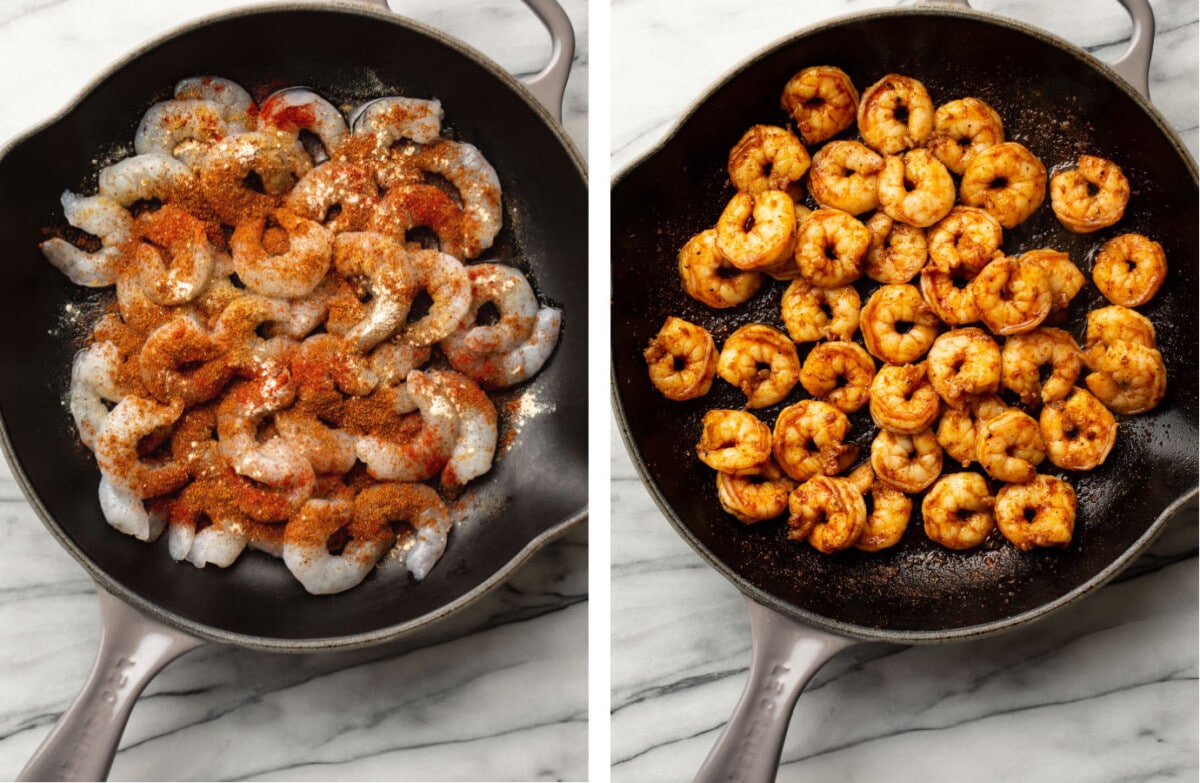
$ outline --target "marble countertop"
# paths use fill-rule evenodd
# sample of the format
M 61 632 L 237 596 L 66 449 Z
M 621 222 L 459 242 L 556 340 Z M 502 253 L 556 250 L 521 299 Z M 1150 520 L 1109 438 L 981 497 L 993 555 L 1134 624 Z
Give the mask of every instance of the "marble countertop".
M 1197 519 L 1194 511 L 1173 521 L 1150 551 L 1118 579 L 1086 600 L 1047 619 L 999 636 L 960 644 L 909 647 L 869 644 L 840 655 L 819 672 L 800 699 L 783 750 L 779 781 L 1116 781 L 1197 780 Z M 668 524 L 641 483 L 614 424 L 611 432 L 612 646 L 612 781 L 619 783 L 689 780 L 704 760 L 741 695 L 750 659 L 749 625 L 741 593 L 702 561 Z M 724 72 L 788 32 L 833 16 L 882 5 L 872 1 L 617 0 L 612 6 L 612 169 L 617 173 L 656 143 L 694 99 Z M 1158 19 L 1150 83 L 1153 100 L 1195 157 L 1197 149 L 1197 6 L 1184 0 L 1152 3 Z M 976 0 L 975 6 L 1033 23 L 1109 59 L 1124 49 L 1130 33 L 1128 20 L 1118 2 L 1042 3 L 1025 0 Z
M 587 775 L 587 529 L 581 525 L 540 552 L 504 585 L 463 612 L 417 636 L 350 653 L 285 657 L 220 646 L 205 646 L 169 665 L 149 686 L 135 708 L 112 769 L 112 779 L 583 780 Z M 80 688 L 92 664 L 100 631 L 94 585 L 80 566 L 46 532 L 4 464 L 0 465 L 0 779 L 13 779 Z M 0 145 L 59 110 L 102 69 L 138 45 L 180 24 L 221 10 L 253 4 L 238 0 L 7 0 L 0 9 Z M 437 0 L 404 0 L 392 6 L 467 42 L 516 74 L 536 73 L 549 54 L 549 38 L 535 18 L 517 0 L 484 0 L 467 7 Z M 565 127 L 585 156 L 587 147 L 588 23 L 586 0 L 562 0 L 575 26 L 578 41 L 565 103 Z

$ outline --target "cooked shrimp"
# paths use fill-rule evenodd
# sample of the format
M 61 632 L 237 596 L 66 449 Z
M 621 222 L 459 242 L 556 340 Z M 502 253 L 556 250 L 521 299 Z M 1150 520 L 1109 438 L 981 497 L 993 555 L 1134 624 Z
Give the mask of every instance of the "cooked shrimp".
M 797 343 L 818 341 L 823 338 L 831 340 L 850 340 L 859 325 L 860 298 L 854 287 L 849 285 L 833 288 L 818 287 L 799 277 L 791 282 L 782 297 L 781 304 L 782 318 L 792 340 Z
M 1083 352 L 1083 359 L 1090 369 L 1096 370 L 1107 352 L 1109 347 L 1121 342 L 1133 342 L 1148 348 L 1156 348 L 1156 330 L 1151 321 L 1145 316 L 1134 310 L 1117 305 L 1091 310 L 1087 317 L 1086 342 Z
M 418 156 L 418 166 L 424 171 L 440 175 L 450 182 L 458 191 L 462 202 L 463 220 L 462 250 L 467 258 L 474 258 L 492 245 L 503 224 L 501 184 L 493 167 L 476 147 L 465 142 L 441 141 L 421 149 Z
M 319 137 L 327 160 L 331 151 L 341 144 L 350 133 L 341 111 L 311 89 L 292 87 L 272 93 L 262 103 L 259 112 L 260 127 L 299 136 L 301 130 L 310 132 Z
M 1023 222 L 1035 212 L 1045 199 L 1047 173 L 1044 165 L 1026 147 L 1014 142 L 1005 142 L 984 149 L 970 158 L 965 169 L 960 187 L 960 198 L 964 205 L 984 208 L 1005 228 L 1011 229 Z
M 929 255 L 932 266 L 943 272 L 953 272 L 959 270 L 972 277 L 982 270 L 999 252 L 1002 241 L 1002 228 L 999 222 L 985 210 L 974 207 L 956 206 L 928 232 Z
M 828 554 L 853 546 L 866 525 L 866 507 L 862 495 L 848 479 L 819 475 L 809 479 L 795 489 L 789 497 L 788 538 L 792 540 L 806 540 L 819 551 Z
M 781 108 L 791 116 L 806 144 L 816 144 L 832 137 L 854 124 L 858 107 L 859 95 L 848 75 L 840 69 L 832 66 L 813 66 L 794 74 L 785 85 L 781 99 Z
M 729 263 L 716 249 L 717 229 L 708 229 L 692 237 L 678 253 L 678 267 L 684 290 L 689 296 L 711 307 L 721 309 L 733 307 L 748 301 L 763 285 L 763 275 L 758 272 L 741 270 Z M 793 259 L 785 256 L 784 260 L 794 266 Z
M 855 343 L 846 341 L 823 342 L 814 347 L 807 356 L 800 371 L 799 379 L 806 391 L 815 398 L 826 401 L 846 413 L 853 413 L 867 404 L 875 372 L 875 362 L 866 351 Z
M 946 272 L 938 270 L 934 264 L 930 262 L 920 273 L 920 288 L 922 296 L 933 312 L 943 321 L 952 326 L 959 326 L 980 320 L 981 315 L 970 282 L 974 276 L 964 278 L 962 269 L 955 272 Z
M 1076 514 L 1076 493 L 1069 483 L 1048 475 L 1038 475 L 1028 483 L 1004 485 L 998 492 L 995 501 L 995 518 L 997 527 L 1004 536 L 1021 550 L 1028 551 L 1036 547 L 1066 547 L 1071 542 Z
M 1129 307 L 1139 306 L 1150 300 L 1159 290 L 1167 276 L 1167 261 L 1161 245 L 1139 234 L 1125 234 L 1107 241 L 1097 256 L 1093 265 L 1093 280 L 1104 296 L 1113 304 Z
M 329 269 L 333 257 L 334 233 L 317 222 L 301 217 L 285 209 L 278 209 L 272 215 L 277 226 L 268 227 L 265 216 L 249 220 L 237 226 L 230 240 L 234 266 L 239 278 L 251 289 L 267 296 L 292 299 L 306 296 L 321 282 Z M 287 248 L 277 253 L 267 249 L 265 231 L 273 234 L 271 241 Z
M 1071 301 L 1087 283 L 1083 274 L 1066 253 L 1050 249 L 1034 249 L 1021 254 L 1018 259 L 1023 263 L 1032 262 L 1041 266 L 1046 275 L 1051 294 L 1051 313 L 1064 310 L 1069 307 Z
M 140 239 L 134 251 L 138 278 L 147 295 L 158 304 L 166 306 L 180 305 L 192 301 L 202 293 L 207 285 L 216 261 L 216 251 L 207 239 L 203 223 L 185 211 L 170 205 L 164 205 L 161 209 L 141 215 L 135 220 L 136 234 Z
M 733 475 L 722 472 L 717 473 L 716 482 L 718 498 L 724 510 L 746 525 L 775 518 L 788 511 L 788 498 L 795 485 L 769 457 L 761 468 L 761 472 L 753 475 Z
M 945 217 L 953 208 L 956 194 L 953 181 L 947 169 L 927 149 L 913 149 L 901 155 L 888 155 L 883 168 L 877 179 L 878 197 L 883 211 L 894 219 L 919 228 L 925 228 L 933 225 Z
M 943 452 L 933 431 L 928 429 L 914 435 L 904 435 L 881 430 L 872 443 L 870 460 L 877 479 L 898 490 L 909 493 L 920 492 L 932 484 L 942 472 Z
M 139 442 L 156 431 L 170 426 L 181 416 L 184 406 L 181 400 L 175 400 L 168 406 L 132 395 L 127 395 L 109 412 L 94 440 L 94 451 L 98 467 L 105 478 L 116 488 L 128 491 L 138 498 L 156 497 L 176 490 L 186 482 L 188 477 L 185 467 L 174 462 L 155 464 L 143 458 L 138 450 Z
M 972 548 L 983 543 L 995 527 L 993 509 L 995 501 L 983 476 L 976 473 L 967 472 L 951 474 L 941 477 L 926 494 L 922 504 L 925 534 L 932 540 L 951 549 L 960 550 Z
M 229 136 L 213 145 L 201 163 L 199 174 L 200 188 L 213 212 L 226 224 L 233 225 L 251 218 L 265 216 L 279 206 L 283 194 L 307 174 L 312 167 L 309 157 L 297 140 L 287 134 L 256 131 Z M 246 183 L 252 173 L 262 184 L 260 190 Z
M 73 283 L 90 287 L 104 287 L 115 284 L 121 245 L 129 239 L 133 232 L 134 222 L 128 211 L 114 201 L 103 196 L 81 196 L 65 190 L 60 198 L 66 219 L 70 225 L 95 236 L 101 240 L 101 248 L 90 252 L 74 245 L 64 239 L 57 237 L 41 242 L 40 247 L 47 260 Z
M 884 285 L 877 289 L 862 308 L 860 324 L 867 351 L 887 364 L 901 365 L 915 362 L 928 351 L 937 335 L 939 323 L 937 317 L 924 301 L 916 288 L 910 285 Z
M 110 342 L 96 342 L 76 354 L 72 364 L 68 404 L 81 440 L 89 449 L 94 449 L 95 439 L 109 413 L 107 402 L 117 403 L 125 396 L 118 387 L 117 376 L 121 362 L 120 352 L 115 344 Z
M 189 314 L 181 314 L 158 327 L 148 335 L 140 350 L 139 363 L 142 381 L 155 398 L 164 403 L 179 398 L 187 405 L 195 405 L 217 396 L 233 376 L 234 369 L 226 354 L 227 346 L 207 331 Z
M 820 209 L 813 212 L 801 225 L 795 244 L 795 257 L 801 276 L 814 285 L 831 288 L 847 285 L 858 279 L 862 273 L 862 263 L 871 241 L 870 231 L 860 222 L 846 213 L 831 209 Z
M 1075 388 L 1068 398 L 1050 403 L 1042 409 L 1039 421 L 1048 458 L 1054 465 L 1067 470 L 1091 470 L 1104 462 L 1114 445 L 1117 434 L 1117 423 L 1111 412 L 1095 397 L 1084 389 Z
M 859 130 L 866 145 L 885 155 L 895 155 L 907 149 L 923 147 L 932 134 L 934 121 L 934 108 L 924 85 L 915 79 L 896 74 L 888 74 L 863 92 L 857 116 Z
M 880 481 L 875 481 L 870 488 L 870 500 L 868 504 L 868 514 L 864 528 L 854 545 L 859 551 L 876 552 L 898 545 L 907 529 L 911 514 L 913 502 L 910 497 Z
M 740 327 L 726 339 L 717 361 L 717 374 L 725 381 L 741 389 L 747 395 L 747 408 L 759 408 L 774 405 L 785 399 L 799 379 L 801 367 L 795 345 L 788 336 L 771 327 L 752 323 Z
M 394 535 L 388 526 L 354 526 L 355 504 L 343 499 L 310 499 L 286 525 L 281 556 L 288 569 L 310 594 L 319 595 L 338 593 L 356 586 L 365 578 L 394 543 Z M 349 535 L 339 554 L 331 554 L 329 545 L 330 539 L 343 530 Z
M 463 323 L 464 332 L 462 337 L 465 347 L 476 353 L 494 353 L 512 350 L 526 340 L 531 332 L 539 309 L 538 300 L 521 270 L 505 264 L 481 263 L 465 268 L 472 285 L 471 309 L 477 313 L 479 308 L 490 302 L 495 308 L 499 320 L 486 325 Z
M 796 235 L 794 201 L 783 191 L 769 190 L 758 193 L 738 192 L 728 203 L 717 222 L 716 249 L 723 257 L 740 270 L 754 270 L 773 265 L 785 258 L 793 251 Z
M 884 158 L 858 141 L 832 141 L 813 154 L 809 176 L 809 188 L 813 197 L 822 208 L 836 209 L 855 215 L 870 211 L 878 207 L 877 178 L 884 165 Z
M 143 541 L 155 541 L 161 534 L 166 524 L 166 516 L 160 511 L 149 511 L 144 501 L 136 492 L 114 482 L 102 474 L 98 492 L 99 504 L 104 518 L 114 529 Z
M 929 379 L 939 395 L 951 408 L 961 408 L 971 396 L 994 393 L 999 389 L 1001 370 L 1001 350 L 992 338 L 979 328 L 969 327 L 952 330 L 939 336 L 928 353 L 926 365 Z
M 447 393 L 423 372 L 414 369 L 406 378 L 406 390 L 418 407 L 422 425 L 420 431 L 405 442 L 401 442 L 377 435 L 363 435 L 358 437 L 356 447 L 358 458 L 366 464 L 369 474 L 376 479 L 391 481 L 423 481 L 437 474 L 447 463 L 455 445 L 458 434 L 458 418 L 453 402 Z
M 197 100 L 213 102 L 220 107 L 222 117 L 232 130 L 238 132 L 251 131 L 255 122 L 253 114 L 254 101 L 248 92 L 240 85 L 228 79 L 211 76 L 199 76 L 181 79 L 174 88 L 174 97 L 179 100 Z
M 1004 141 L 1005 137 L 1001 118 L 993 107 L 973 96 L 949 102 L 939 107 L 934 114 L 934 128 L 927 147 L 952 173 L 963 175 L 968 159 L 982 150 Z
M 450 492 L 456 492 L 469 482 L 490 470 L 495 452 L 498 433 L 498 416 L 495 406 L 479 386 L 461 373 L 446 371 L 430 371 L 426 374 L 445 392 L 454 406 L 458 421 L 458 435 L 449 459 L 441 474 L 442 487 Z
M 899 434 L 915 435 L 929 428 L 937 418 L 941 408 L 941 400 L 927 377 L 925 362 L 914 365 L 885 365 L 876 375 L 870 389 L 870 412 L 873 420 L 880 428 Z
M 1130 415 L 1144 412 L 1156 407 L 1166 394 L 1167 371 L 1159 350 L 1131 342 L 1117 342 L 1110 345 L 1091 365 L 1094 371 L 1086 376 L 1085 381 L 1092 393 L 1114 412 Z
M 220 106 L 213 102 L 200 100 L 171 100 L 154 104 L 145 114 L 139 124 L 134 137 L 134 148 L 137 154 L 154 153 L 173 157 L 190 167 L 195 167 L 213 144 L 226 136 L 228 132 Z
M 537 374 L 549 359 L 557 344 L 562 323 L 562 312 L 556 308 L 544 307 L 539 310 L 531 335 L 520 345 L 508 352 L 479 355 L 465 349 L 457 333 L 443 340 L 439 345 L 454 369 L 467 375 L 488 388 L 502 388 L 522 383 Z
M 1064 398 L 1071 393 L 1083 365 L 1079 348 L 1070 334 L 1060 329 L 1044 327 L 1027 333 L 1008 337 L 1002 350 L 1002 369 L 1001 382 L 1004 387 L 1020 395 L 1023 404 L 1033 408 Z M 1050 367 L 1050 376 L 1042 382 L 1042 367 Z
M 1076 169 L 1060 169 L 1050 179 L 1051 205 L 1056 216 L 1063 226 L 1076 233 L 1090 233 L 1115 224 L 1122 218 L 1130 197 L 1130 184 L 1119 167 L 1111 161 L 1091 155 L 1081 155 Z
M 98 189 L 99 195 L 123 207 L 128 207 L 138 201 L 155 199 L 165 202 L 172 200 L 187 189 L 193 178 L 189 166 L 169 156 L 155 153 L 147 153 L 126 158 L 103 168 L 98 175 Z
M 302 218 L 322 223 L 327 229 L 336 233 L 367 230 L 379 200 L 379 190 L 368 170 L 350 163 L 328 161 L 315 167 L 301 178 L 287 196 L 284 205 L 287 210 Z
M 708 411 L 703 418 L 703 430 L 696 448 L 699 459 L 710 467 L 721 472 L 744 475 L 760 472 L 764 463 L 770 458 L 772 449 L 772 434 L 769 428 L 752 414 L 745 411 L 717 409 Z
M 651 383 L 668 399 L 680 401 L 699 397 L 708 393 L 717 370 L 717 353 L 714 342 L 709 332 L 702 327 L 682 319 L 672 316 L 667 318 L 659 332 L 650 342 L 643 354 L 648 366 Z
M 453 523 L 442 500 L 432 488 L 417 484 L 382 484 L 364 489 L 354 499 L 354 525 L 383 530 L 395 522 L 407 522 L 415 532 L 415 543 L 405 559 L 405 564 L 414 578 L 419 581 L 427 576 L 444 552 Z
M 383 145 L 388 146 L 402 139 L 408 139 L 419 144 L 432 144 L 440 138 L 441 124 L 444 114 L 440 101 L 410 98 L 401 96 L 387 96 L 370 101 L 360 106 L 351 114 L 352 126 L 355 133 L 373 132 L 380 135 Z
M 382 198 L 369 223 L 371 230 L 379 231 L 394 237 L 397 241 L 405 242 L 410 231 L 422 227 L 430 229 L 437 238 L 437 248 L 443 252 L 456 257 L 464 257 L 464 214 L 462 208 L 440 188 L 429 184 L 414 183 L 394 185 Z
M 951 458 L 961 463 L 964 468 L 978 459 L 978 441 L 979 425 L 1006 411 L 1008 407 L 1000 397 L 990 394 L 972 398 L 960 409 L 948 408 L 943 412 L 936 432 L 939 443 Z
M 876 212 L 865 224 L 873 237 L 865 258 L 864 271 L 869 278 L 886 284 L 903 284 L 915 277 L 927 261 L 927 244 L 924 230 L 893 219 L 884 212 Z
M 828 403 L 816 400 L 803 400 L 782 410 L 777 418 L 771 440 L 771 449 L 777 463 L 793 480 L 804 481 L 817 474 L 836 475 L 850 466 L 857 456 L 858 447 L 843 442 L 850 428 L 850 422 L 845 414 Z
M 801 194 L 794 190 L 810 166 L 810 158 L 801 141 L 784 128 L 765 125 L 753 125 L 742 137 L 729 153 L 728 168 L 731 183 L 737 190 L 754 193 L 770 190 L 786 191 L 796 197 Z
M 971 282 L 972 291 L 983 322 L 994 334 L 1011 335 L 1030 331 L 1042 323 L 1049 314 L 1054 300 L 1047 276 L 1042 265 L 1031 260 L 998 255 Z
M 1031 481 L 1036 474 L 1036 468 L 1045 458 L 1045 445 L 1038 422 L 1022 411 L 1010 409 L 980 424 L 978 428 L 977 459 L 989 476 L 1000 481 L 1021 483 Z

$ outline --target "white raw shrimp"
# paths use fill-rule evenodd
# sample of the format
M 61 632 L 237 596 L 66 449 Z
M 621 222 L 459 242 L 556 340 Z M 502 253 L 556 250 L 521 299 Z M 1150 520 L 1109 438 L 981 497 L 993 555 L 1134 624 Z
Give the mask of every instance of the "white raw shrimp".
M 153 153 L 171 156 L 190 167 L 196 166 L 212 145 L 227 135 L 227 126 L 222 116 L 221 106 L 213 102 L 201 100 L 171 100 L 153 104 L 142 117 L 134 137 L 134 149 L 139 154 Z
M 300 179 L 285 200 L 285 207 L 299 216 L 320 222 L 336 233 L 366 229 L 379 202 L 379 189 L 370 173 L 361 167 L 350 163 L 329 161 L 317 166 Z
M 176 490 L 189 478 L 185 466 L 172 462 L 157 464 L 144 460 L 138 450 L 139 441 L 160 429 L 171 425 L 182 415 L 184 404 L 177 399 L 170 405 L 160 405 L 154 401 L 128 394 L 109 412 L 94 440 L 94 453 L 102 475 L 115 487 L 130 492 L 138 498 L 156 497 Z
M 463 243 L 465 256 L 472 259 L 490 247 L 503 224 L 501 186 L 496 171 L 477 148 L 465 142 L 442 141 L 420 149 L 418 164 L 422 170 L 441 175 L 459 191 L 463 206 Z
M 351 396 L 367 396 L 380 385 L 380 377 L 370 367 L 366 358 L 349 350 L 344 339 L 332 334 L 325 333 L 310 336 L 295 348 L 291 360 L 291 370 L 298 383 L 297 395 L 303 400 L 315 395 L 319 396 L 336 388 Z M 403 382 L 403 375 L 398 382 Z
M 345 332 L 346 340 L 360 352 L 367 351 L 389 337 L 403 324 L 419 288 L 408 273 L 403 249 L 392 239 L 376 232 L 346 232 L 335 236 L 333 265 L 342 276 L 363 278 L 372 297 L 371 304 L 364 317 Z
M 324 148 L 325 157 L 328 158 L 332 150 L 342 143 L 349 134 L 349 129 L 341 112 L 327 100 L 313 91 L 303 87 L 291 87 L 273 93 L 264 100 L 260 108 L 259 117 L 260 126 L 277 130 L 297 136 L 303 131 L 309 131 L 319 138 Z
M 252 130 L 255 124 L 252 114 L 254 102 L 249 93 L 240 85 L 228 79 L 212 76 L 199 76 L 181 79 L 174 88 L 174 98 L 181 100 L 200 100 L 213 102 L 220 107 L 222 117 L 232 131 L 241 132 Z
M 386 147 L 402 139 L 408 139 L 421 144 L 431 144 L 440 138 L 443 111 L 440 101 L 419 99 L 397 96 L 389 96 L 373 100 L 358 107 L 351 114 L 351 124 L 355 134 L 374 132 Z
M 147 511 L 143 501 L 136 493 L 115 484 L 106 477 L 102 476 L 99 486 L 99 501 L 103 516 L 114 529 L 143 541 L 151 542 L 157 539 L 166 525 L 166 518 L 160 511 Z
M 265 215 L 278 207 L 285 194 L 312 169 L 312 161 L 300 142 L 292 135 L 275 131 L 253 131 L 229 136 L 213 145 L 199 166 L 199 185 L 208 205 L 221 221 L 229 225 L 236 225 L 250 218 Z M 258 178 L 258 185 L 251 186 L 251 174 Z
M 318 595 L 338 593 L 358 585 L 394 543 L 394 536 L 389 529 L 362 530 L 353 525 L 354 503 L 341 499 L 309 499 L 296 516 L 289 520 L 285 529 L 282 556 L 285 565 L 310 594 Z M 349 539 L 339 554 L 331 554 L 328 547 L 329 538 L 342 529 L 348 529 Z
M 356 496 L 354 503 L 354 526 L 367 530 L 390 531 L 393 522 L 407 522 L 415 532 L 415 541 L 405 560 L 408 570 L 417 581 L 425 578 L 444 553 L 449 533 L 453 525 L 444 503 L 433 489 L 424 484 L 380 484 L 365 489 Z
M 486 473 L 491 467 L 496 448 L 498 429 L 497 412 L 493 403 L 478 385 L 466 376 L 456 372 L 442 371 L 431 371 L 426 374 L 444 391 L 454 405 L 458 420 L 458 436 L 448 462 L 441 475 L 442 486 L 452 491 L 460 488 L 473 479 Z
M 174 521 L 168 526 L 168 552 L 175 561 L 185 560 L 200 569 L 210 564 L 222 568 L 232 565 L 248 545 L 248 538 L 239 530 L 237 521 L 223 518 L 210 519 L 210 524 L 198 530 L 194 524 L 178 524 Z
M 158 153 L 147 153 L 126 158 L 102 169 L 98 176 L 98 194 L 125 208 L 140 200 L 152 200 L 166 201 L 187 188 L 193 177 L 188 166 L 172 157 Z
M 281 437 L 312 465 L 314 472 L 343 474 L 353 467 L 357 459 L 355 438 L 348 433 L 329 427 L 316 416 L 294 408 L 276 412 L 273 421 Z
M 141 215 L 136 220 L 138 234 L 142 239 L 134 249 L 138 278 L 147 295 L 159 305 L 172 306 L 184 304 L 197 298 L 206 288 L 216 262 L 216 251 L 207 239 L 203 223 L 185 211 L 171 205 L 164 205 L 161 209 Z
M 422 366 L 428 361 L 431 355 L 431 348 L 427 346 L 410 346 L 394 338 L 375 347 L 370 354 L 370 369 L 377 374 L 380 384 L 392 386 L 403 383 L 409 372 Z
M 416 292 L 423 290 L 427 292 L 432 302 L 426 315 L 404 327 L 399 338 L 413 346 L 432 345 L 456 332 L 463 323 L 472 305 L 472 283 L 466 268 L 455 256 L 435 250 L 424 249 L 403 252 L 404 271 L 407 278 L 416 288 Z
M 562 312 L 555 308 L 543 307 L 539 312 L 532 331 L 528 339 L 513 350 L 505 353 L 477 355 L 466 349 L 458 334 L 440 342 L 443 351 L 454 368 L 489 388 L 499 388 L 511 386 L 525 381 L 537 374 L 553 352 L 558 340 L 562 321 Z
M 66 220 L 72 226 L 100 238 L 102 247 L 94 252 L 88 252 L 61 238 L 53 238 L 44 242 L 40 246 L 47 260 L 74 283 L 91 287 L 103 287 L 115 283 L 114 264 L 119 254 L 119 246 L 131 237 L 134 223 L 133 218 L 125 208 L 104 196 L 83 196 L 65 190 L 60 198 Z
M 96 342 L 77 353 L 72 365 L 69 395 L 69 406 L 81 441 L 89 448 L 93 448 L 96 437 L 109 413 L 109 409 L 105 402 L 119 402 L 123 396 L 118 388 L 116 377 L 120 363 L 120 354 L 116 344 L 109 342 Z
M 257 436 L 260 424 L 265 417 L 290 406 L 295 399 L 296 390 L 291 373 L 282 363 L 265 362 L 260 376 L 232 387 L 218 404 L 217 431 L 220 451 L 237 474 L 270 486 L 288 489 L 307 486 L 310 491 L 315 478 L 312 467 L 293 446 L 277 435 L 264 443 L 259 443 Z
M 479 308 L 487 303 L 494 304 L 500 318 L 490 325 L 481 325 L 464 322 L 465 331 L 462 338 L 466 348 L 476 353 L 494 353 L 512 350 L 526 339 L 531 331 L 539 309 L 537 298 L 521 270 L 504 264 L 482 263 L 466 268 L 472 284 L 471 313 L 476 315 Z
M 420 411 L 423 425 L 420 431 L 406 442 L 399 443 L 374 435 L 358 436 L 356 452 L 373 478 L 391 481 L 423 481 L 434 475 L 444 467 L 453 450 L 458 433 L 458 416 L 453 402 L 447 393 L 424 373 L 414 370 L 406 378 L 406 389 Z
M 271 252 L 264 247 L 264 231 L 267 226 L 266 217 L 252 218 L 237 226 L 230 240 L 234 266 L 240 279 L 256 292 L 269 296 L 290 299 L 306 296 L 320 283 L 327 273 L 333 256 L 334 233 L 317 222 L 301 217 L 285 209 L 278 209 L 272 216 L 286 237 L 287 249 L 277 254 Z

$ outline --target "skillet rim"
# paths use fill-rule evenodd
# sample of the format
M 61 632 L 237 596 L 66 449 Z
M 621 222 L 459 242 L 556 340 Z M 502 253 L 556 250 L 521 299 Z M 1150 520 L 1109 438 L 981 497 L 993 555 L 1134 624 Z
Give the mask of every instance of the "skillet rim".
M 1091 578 L 1066 593 L 1026 611 L 989 622 L 940 630 L 910 631 L 871 628 L 828 617 L 784 601 L 741 576 L 705 546 L 680 517 L 663 494 L 642 457 L 637 441 L 630 431 L 612 356 L 610 360 L 610 397 L 624 445 L 635 466 L 642 483 L 672 527 L 704 561 L 751 600 L 805 625 L 853 639 L 904 644 L 919 644 L 971 640 L 993 635 L 1034 621 L 1074 603 L 1112 580 L 1157 539 L 1170 518 L 1200 497 L 1200 483 L 1185 490 L 1162 510 L 1141 536 Z M 1028 35 L 1075 58 L 1081 66 L 1089 66 L 1132 99 L 1169 142 L 1199 188 L 1200 180 L 1196 161 L 1155 106 L 1106 64 L 1087 51 L 1060 37 L 1022 21 L 971 8 L 922 6 L 885 8 L 834 17 L 800 29 L 765 45 L 730 68 L 695 98 L 656 144 L 627 164 L 613 178 L 610 189 L 615 191 L 630 175 L 668 147 L 704 104 L 731 81 L 758 65 L 761 60 L 806 38 L 848 24 L 898 17 L 931 17 L 965 19 L 996 25 Z M 610 330 L 615 331 L 617 322 L 610 306 Z
M 24 466 L 10 439 L 7 422 L 0 410 L 0 447 L 20 489 L 44 526 L 58 542 L 86 571 L 98 586 L 149 617 L 202 640 L 273 652 L 305 653 L 343 651 L 375 645 L 411 634 L 465 608 L 499 587 L 539 551 L 588 519 L 588 502 L 526 542 L 510 560 L 469 591 L 419 617 L 371 631 L 335 636 L 299 639 L 262 636 L 226 631 L 183 617 L 130 590 L 111 577 L 76 544 L 51 515 L 27 477 Z M 428 25 L 395 12 L 348 0 L 320 0 L 312 2 L 277 2 L 253 5 L 208 15 L 177 25 L 120 56 L 80 89 L 53 115 L 16 135 L 0 149 L 0 160 L 75 112 L 93 92 L 134 61 L 170 41 L 211 25 L 250 17 L 303 12 L 324 12 L 366 17 L 427 36 L 488 71 L 513 91 L 559 142 L 572 161 L 586 191 L 589 185 L 586 162 L 563 127 L 519 79 L 482 53 L 462 41 Z

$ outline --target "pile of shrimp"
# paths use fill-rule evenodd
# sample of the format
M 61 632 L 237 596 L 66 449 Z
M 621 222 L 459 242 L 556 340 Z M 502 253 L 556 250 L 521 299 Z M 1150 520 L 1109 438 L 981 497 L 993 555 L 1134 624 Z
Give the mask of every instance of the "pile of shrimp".
M 717 376 L 746 394 L 745 410 L 717 409 L 706 412 L 696 454 L 716 472 L 717 499 L 725 511 L 747 525 L 787 516 L 787 535 L 827 554 L 853 547 L 873 553 L 901 542 L 918 500 L 926 538 L 953 550 L 973 549 L 998 536 L 1021 549 L 1069 546 L 1075 528 L 1076 495 L 1069 481 L 1038 471 L 1046 463 L 1067 472 L 1092 470 L 1106 461 L 1116 442 L 1117 418 L 1152 410 L 1166 395 L 1166 370 L 1150 320 L 1134 309 L 1152 299 L 1166 279 L 1166 256 L 1157 241 L 1119 229 L 1132 189 L 1118 164 L 1092 154 L 1048 167 L 1024 145 L 1006 139 L 1000 114 L 978 97 L 960 97 L 936 108 L 921 81 L 888 73 L 860 93 L 847 74 L 834 66 L 801 69 L 786 83 L 780 100 L 786 123 L 752 126 L 729 152 L 728 175 L 735 192 L 713 227 L 692 237 L 679 252 L 678 267 L 684 292 L 712 310 L 735 308 L 784 281 L 778 323 L 743 323 L 718 346 L 705 326 L 671 316 L 645 352 L 653 385 L 669 400 L 693 400 L 708 394 Z M 1083 341 L 1060 327 L 1087 279 L 1070 255 L 1050 247 L 1006 247 L 1005 235 L 1042 209 L 1048 189 L 1052 211 L 1066 232 L 1097 235 L 1091 280 L 1111 305 L 1089 312 Z M 869 455 L 859 455 L 848 415 L 867 407 L 875 429 Z M 771 428 L 752 411 L 783 404 Z
M 442 137 L 440 101 L 391 96 L 365 102 L 346 115 L 323 97 L 303 87 L 279 90 L 257 103 L 242 86 L 221 77 L 195 77 L 177 83 L 173 98 L 151 106 L 136 130 L 133 155 L 101 169 L 95 194 L 63 193 L 61 201 L 70 229 L 40 245 L 50 263 L 78 286 L 115 287 L 115 300 L 98 320 L 72 368 L 68 403 L 80 436 L 100 468 L 99 504 L 110 526 L 146 542 L 167 531 L 170 557 L 199 566 L 228 567 L 248 548 L 279 557 L 310 594 L 336 593 L 357 586 L 392 550 L 416 580 L 425 578 L 445 551 L 454 520 L 446 501 L 491 469 L 497 446 L 498 412 L 484 390 L 518 385 L 538 373 L 557 345 L 562 312 L 541 304 L 523 273 L 513 266 L 481 259 L 504 224 L 499 176 L 475 146 Z

